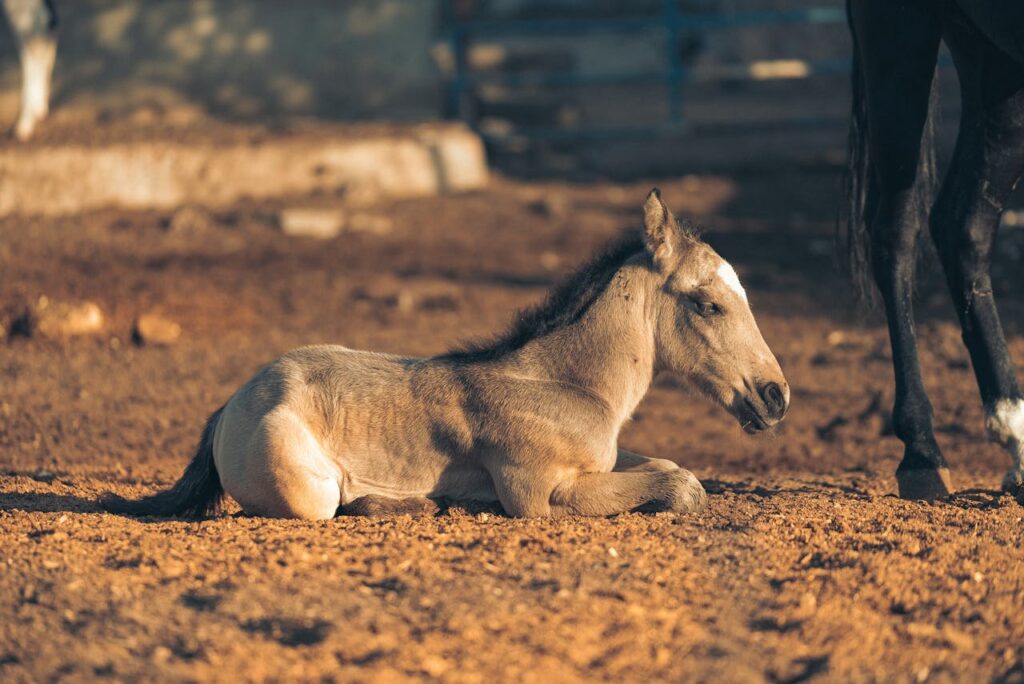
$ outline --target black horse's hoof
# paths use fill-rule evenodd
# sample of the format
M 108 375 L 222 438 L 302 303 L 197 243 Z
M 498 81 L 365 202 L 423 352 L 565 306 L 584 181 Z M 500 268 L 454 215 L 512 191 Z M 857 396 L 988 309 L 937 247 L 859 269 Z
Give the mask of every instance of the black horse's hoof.
M 953 489 L 948 468 L 941 467 L 939 468 L 929 468 L 898 470 L 896 474 L 900 498 L 915 500 L 929 500 L 942 499 L 951 495 Z
M 1016 498 L 1018 502 L 1024 504 L 1024 470 L 1014 469 L 1007 473 L 1003 479 L 1001 487 L 1002 491 L 1012 495 Z

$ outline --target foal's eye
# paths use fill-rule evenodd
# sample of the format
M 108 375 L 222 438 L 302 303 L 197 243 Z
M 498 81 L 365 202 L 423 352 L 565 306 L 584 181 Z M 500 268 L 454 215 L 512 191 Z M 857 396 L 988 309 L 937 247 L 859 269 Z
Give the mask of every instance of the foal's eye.
M 692 301 L 697 313 L 704 317 L 708 317 L 722 314 L 722 309 L 716 304 L 710 301 L 693 299 Z

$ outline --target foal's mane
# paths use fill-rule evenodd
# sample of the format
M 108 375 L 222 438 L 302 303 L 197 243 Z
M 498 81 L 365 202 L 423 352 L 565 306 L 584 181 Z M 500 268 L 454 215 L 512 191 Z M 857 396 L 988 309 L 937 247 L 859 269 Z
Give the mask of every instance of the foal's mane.
M 528 341 L 542 337 L 579 320 L 607 288 L 615 273 L 631 258 L 646 250 L 641 232 L 630 230 L 609 244 L 585 265 L 557 285 L 540 304 L 521 310 L 515 314 L 512 324 L 506 332 L 493 339 L 467 343 L 440 356 L 441 359 L 465 362 L 494 360 L 522 348 Z

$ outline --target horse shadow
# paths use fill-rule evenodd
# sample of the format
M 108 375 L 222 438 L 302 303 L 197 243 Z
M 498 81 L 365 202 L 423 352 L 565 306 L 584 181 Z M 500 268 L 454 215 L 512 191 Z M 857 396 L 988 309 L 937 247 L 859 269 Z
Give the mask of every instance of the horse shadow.
M 41 512 L 46 513 L 62 512 L 85 513 L 100 513 L 104 512 L 97 499 L 91 499 L 73 495 L 49 493 L 0 492 L 0 511 L 17 511 L 29 513 Z
M 768 486 L 744 480 L 733 481 L 711 478 L 701 481 L 709 495 L 731 494 L 755 496 L 761 498 L 771 498 L 783 494 L 823 494 L 832 498 L 841 498 L 868 499 L 872 497 L 863 490 L 853 485 L 816 480 L 806 481 L 800 484 L 792 486 Z

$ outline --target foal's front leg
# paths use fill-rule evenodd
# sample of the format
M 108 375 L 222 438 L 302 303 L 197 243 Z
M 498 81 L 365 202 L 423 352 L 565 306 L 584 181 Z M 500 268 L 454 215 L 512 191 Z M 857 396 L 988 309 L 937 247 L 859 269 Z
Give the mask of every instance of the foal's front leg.
M 619 448 L 617 454 L 617 459 L 613 471 L 618 472 L 668 471 L 679 469 L 679 465 L 667 459 L 651 458 L 639 455 L 621 448 Z
M 568 514 L 592 516 L 608 516 L 630 511 L 642 511 L 647 512 L 670 511 L 681 513 L 696 512 L 704 508 L 707 500 L 705 490 L 697 478 L 689 471 L 676 467 L 671 469 L 637 470 L 623 472 L 593 473 L 583 473 L 555 489 L 551 496 L 552 514 Z

